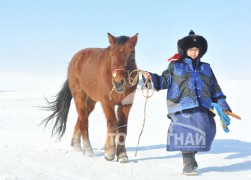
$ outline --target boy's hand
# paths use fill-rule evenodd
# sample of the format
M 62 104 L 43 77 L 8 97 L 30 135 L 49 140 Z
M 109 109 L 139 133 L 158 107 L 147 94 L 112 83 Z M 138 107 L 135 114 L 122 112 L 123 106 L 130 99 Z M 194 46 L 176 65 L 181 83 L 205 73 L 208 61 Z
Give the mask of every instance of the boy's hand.
M 144 72 L 143 73 L 144 78 L 148 80 L 151 79 L 151 75 L 146 71 Z

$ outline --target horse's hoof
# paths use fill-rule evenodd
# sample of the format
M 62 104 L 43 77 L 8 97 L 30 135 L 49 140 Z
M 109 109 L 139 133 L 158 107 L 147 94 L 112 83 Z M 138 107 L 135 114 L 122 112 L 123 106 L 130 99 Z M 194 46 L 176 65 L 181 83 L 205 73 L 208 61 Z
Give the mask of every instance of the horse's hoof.
M 82 147 L 79 145 L 80 146 L 75 145 L 77 146 L 73 146 L 73 150 L 76 151 L 80 151 L 78 152 L 83 151 Z
M 82 148 L 79 140 L 76 140 L 72 139 L 71 143 L 71 147 L 72 146 L 74 151 L 83 151 L 83 149 Z
M 94 157 L 94 153 L 92 149 L 90 147 L 89 149 L 85 149 L 84 151 L 84 155 L 87 157 Z
M 109 146 L 105 147 L 106 151 L 105 152 L 104 158 L 108 161 L 113 161 L 115 159 L 116 153 L 116 147 L 111 145 L 112 146 Z
M 94 157 L 94 153 L 88 153 L 90 152 L 86 153 L 85 152 L 85 157 Z
M 104 157 L 107 161 L 113 161 L 115 158 L 115 154 L 109 154 L 111 155 L 105 154 Z
M 129 160 L 127 155 L 125 154 L 127 153 L 122 153 L 118 156 L 117 161 L 120 163 L 127 163 Z

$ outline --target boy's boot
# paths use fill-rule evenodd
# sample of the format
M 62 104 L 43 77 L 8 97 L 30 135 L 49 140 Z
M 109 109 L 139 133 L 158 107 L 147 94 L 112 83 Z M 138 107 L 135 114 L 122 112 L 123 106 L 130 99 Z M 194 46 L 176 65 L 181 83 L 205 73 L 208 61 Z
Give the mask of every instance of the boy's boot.
M 183 170 L 183 174 L 189 176 L 194 176 L 198 175 L 198 173 L 194 168 L 194 152 L 192 152 L 186 153 L 182 152 L 183 160 L 183 166 L 184 164 Z
M 194 151 L 193 155 L 194 153 L 193 157 L 194 165 L 194 170 L 197 170 L 198 169 L 198 165 L 196 159 L 195 158 L 195 154 L 199 151 Z

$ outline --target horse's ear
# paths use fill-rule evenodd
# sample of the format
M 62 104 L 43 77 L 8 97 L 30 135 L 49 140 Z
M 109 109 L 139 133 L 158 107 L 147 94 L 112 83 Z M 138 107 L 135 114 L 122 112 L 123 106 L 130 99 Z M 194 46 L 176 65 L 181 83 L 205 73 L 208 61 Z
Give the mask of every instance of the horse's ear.
M 138 33 L 136 34 L 132 37 L 130 38 L 130 42 L 135 46 L 136 46 L 138 37 Z
M 108 34 L 108 38 L 111 45 L 115 44 L 116 42 L 116 37 L 115 37 L 109 33 Z

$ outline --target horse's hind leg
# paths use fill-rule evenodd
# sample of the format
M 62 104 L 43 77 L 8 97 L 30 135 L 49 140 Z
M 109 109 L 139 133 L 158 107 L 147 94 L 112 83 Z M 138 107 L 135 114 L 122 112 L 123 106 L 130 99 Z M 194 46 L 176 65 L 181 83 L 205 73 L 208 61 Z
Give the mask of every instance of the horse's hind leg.
M 81 151 L 83 150 L 81 146 L 81 138 L 80 125 L 80 121 L 78 117 L 77 122 L 75 126 L 74 133 L 72 138 L 71 145 L 75 151 Z
M 92 156 L 94 155 L 91 144 L 89 139 L 88 126 L 88 119 L 89 115 L 93 110 L 95 106 L 96 102 L 94 101 L 84 93 L 80 92 L 82 93 L 75 94 L 74 99 L 76 106 L 76 107 L 78 114 L 78 118 L 75 128 L 72 140 L 72 145 L 75 150 L 81 150 L 80 142 L 81 136 L 82 134 L 83 146 L 83 150 L 85 155 L 88 156 Z
M 92 100 L 88 95 L 85 100 L 85 103 L 86 107 L 85 105 L 86 111 L 85 109 L 86 116 L 85 123 L 84 121 L 86 128 L 86 129 L 81 130 L 82 137 L 83 141 L 83 149 L 86 156 L 94 156 L 94 153 L 89 139 L 88 126 L 88 118 L 90 114 L 94 109 L 95 107 L 96 101 Z M 79 128 L 81 129 L 81 127 Z

